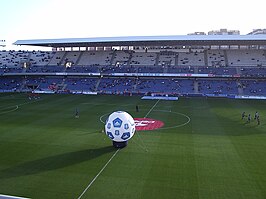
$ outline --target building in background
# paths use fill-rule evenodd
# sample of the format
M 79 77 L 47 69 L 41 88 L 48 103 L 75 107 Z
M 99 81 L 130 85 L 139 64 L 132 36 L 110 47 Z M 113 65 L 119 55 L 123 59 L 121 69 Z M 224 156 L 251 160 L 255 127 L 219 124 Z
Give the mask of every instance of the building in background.
M 208 32 L 208 35 L 240 35 L 240 31 L 238 30 L 233 30 L 222 29 L 218 30 L 213 30 Z
M 192 33 L 187 34 L 189 35 L 206 35 L 206 33 L 204 32 L 196 32 Z
M 0 47 L 5 47 L 6 45 L 6 40 L 0 40 Z
M 266 29 L 253 29 L 253 31 L 247 34 L 250 35 L 257 35 L 266 34 Z
M 238 30 L 233 30 L 221 29 L 219 30 L 212 30 L 207 33 L 207 34 L 204 32 L 199 31 L 192 33 L 187 34 L 189 35 L 240 35 L 240 31 Z

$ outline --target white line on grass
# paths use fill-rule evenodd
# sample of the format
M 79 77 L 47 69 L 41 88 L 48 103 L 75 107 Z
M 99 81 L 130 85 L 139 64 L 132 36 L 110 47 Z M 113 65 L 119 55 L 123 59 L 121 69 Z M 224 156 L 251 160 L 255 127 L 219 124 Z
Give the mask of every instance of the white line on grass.
M 17 105 L 20 106 L 21 106 L 34 103 L 41 101 L 43 100 L 41 99 L 33 101 L 32 101 L 19 104 Z
M 146 146 L 144 142 L 138 133 L 137 134 L 136 132 L 137 136 L 141 142 L 141 144 L 145 147 L 141 147 L 140 145 L 140 147 L 145 149 L 146 152 L 148 152 L 148 148 Z M 161 100 L 159 99 L 151 108 L 145 116 L 144 118 L 146 118 L 155 107 L 159 102 Z
M 99 172 L 92 180 L 88 185 L 77 199 L 81 199 L 81 198 L 91 186 L 98 177 L 104 170 L 111 161 L 116 155 L 119 151 L 121 149 L 117 149 L 115 153 L 113 155 L 103 167 Z M 148 112 L 145 116 L 144 118 L 146 118 L 159 102 L 161 100 L 158 100 Z M 145 147 L 143 147 L 139 145 L 140 147 L 145 149 L 145 151 L 148 151 L 147 148 L 143 142 L 140 137 L 139 137 L 144 146 Z M 109 113 L 105 114 L 100 117 L 100 120 L 103 124 L 104 122 L 102 121 L 102 117 L 103 117 Z
M 92 180 L 89 184 L 84 190 L 81 194 L 77 199 L 80 199 L 86 192 L 91 186 L 98 177 L 104 170 L 111 161 L 116 155 L 119 151 L 120 149 L 119 147 L 113 155 L 103 167 L 99 172 Z
M 0 115 L 3 114 L 9 113 L 15 111 L 19 109 L 19 106 L 21 106 L 34 103 L 41 101 L 42 100 L 38 100 L 34 101 L 23 103 L 17 105 L 9 106 L 3 107 L 5 106 L 1 107 L 0 108 L 5 109 L 13 107 L 16 107 L 13 109 L 8 111 L 4 111 L 0 112 Z
M 146 118 L 155 107 L 158 103 L 160 100 L 161 99 L 159 99 L 148 112 L 145 116 L 144 118 Z
M 14 105 L 13 107 L 15 107 L 14 109 L 8 111 L 4 111 L 0 112 L 0 115 L 3 114 L 9 113 L 15 111 L 19 108 L 17 104 L 16 107 Z M 9 107 L 7 108 L 9 108 L 12 106 Z
M 43 99 L 39 99 L 39 100 L 27 102 L 15 105 L 5 106 L 0 106 L 1 109 L 6 108 L 14 107 L 15 106 L 21 106 L 34 103 L 41 101 Z
M 187 118 L 188 120 L 184 123 L 174 126 L 167 127 L 156 129 L 153 130 L 162 130 L 176 128 L 184 126 L 188 124 L 191 120 L 192 119 L 188 116 L 182 113 L 172 111 L 164 110 L 155 110 L 153 111 L 163 112 L 167 112 L 183 116 Z

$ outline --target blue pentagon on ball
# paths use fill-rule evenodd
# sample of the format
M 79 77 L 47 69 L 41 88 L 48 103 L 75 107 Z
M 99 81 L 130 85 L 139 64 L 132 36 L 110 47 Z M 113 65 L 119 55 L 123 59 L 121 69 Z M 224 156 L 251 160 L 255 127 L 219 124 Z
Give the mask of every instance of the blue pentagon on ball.
M 122 120 L 119 118 L 117 118 L 113 120 L 113 126 L 116 128 L 120 128 L 122 124 Z
M 112 133 L 107 131 L 107 134 L 110 139 L 114 139 L 114 137 Z
M 130 136 L 130 132 L 126 132 L 122 134 L 121 139 L 125 140 L 129 138 Z

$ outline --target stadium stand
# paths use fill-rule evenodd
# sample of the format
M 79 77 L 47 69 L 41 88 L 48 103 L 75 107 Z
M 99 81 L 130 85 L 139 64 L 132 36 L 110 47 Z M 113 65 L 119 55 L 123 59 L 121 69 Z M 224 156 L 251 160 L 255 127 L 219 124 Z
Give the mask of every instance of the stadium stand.
M 67 67 L 65 71 L 65 72 L 72 73 L 99 73 L 100 71 L 100 67 L 98 66 L 70 66 L 72 67 Z
M 0 51 L 0 58 L 1 56 L 0 63 L 0 67 L 18 67 L 22 66 L 22 63 L 27 62 L 29 57 L 29 52 L 27 51 L 15 51 L 11 50 L 13 51 Z
M 228 64 L 230 66 L 243 66 L 241 67 L 250 66 L 266 66 L 266 62 L 265 53 L 263 50 L 243 50 L 239 49 L 241 50 L 231 50 L 227 52 Z
M 52 57 L 49 62 L 48 65 L 51 66 L 57 66 L 61 65 L 61 64 L 63 61 L 64 57 L 66 53 L 66 52 L 61 51 L 57 51 Z
M 1 77 L 0 80 L 0 90 L 2 91 L 6 91 L 13 92 L 17 91 L 21 88 L 22 84 L 22 78 L 18 77 Z
M 244 95 L 249 95 L 253 96 L 251 95 L 261 96 L 265 96 L 266 92 L 266 84 L 264 79 L 264 81 L 258 80 L 241 80 L 241 86 L 243 89 Z
M 227 51 L 223 50 L 207 50 L 206 55 L 207 53 L 207 64 L 208 62 L 207 66 L 211 66 L 218 67 L 224 66 L 222 67 L 229 65 L 226 63 L 225 56 L 225 52 Z
M 113 55 L 113 52 L 111 51 L 83 51 L 79 61 L 77 64 L 77 65 L 82 66 L 86 66 L 90 65 L 95 66 L 104 66 L 109 65 L 111 64 L 111 60 Z
M 206 74 L 223 75 L 232 75 L 237 74 L 237 72 L 236 68 L 232 67 L 219 66 L 217 67 L 210 66 L 207 66 L 203 67 L 198 67 L 198 73 L 201 74 Z
M 177 56 L 175 52 L 167 51 L 163 51 L 159 53 L 158 61 L 158 65 L 165 66 L 172 66 L 176 65 L 176 56 Z
M 40 66 L 44 66 L 48 64 L 55 53 L 56 52 L 48 51 L 32 51 L 30 54 L 29 52 L 28 59 L 31 65 Z
M 205 64 L 204 58 L 204 54 L 203 52 L 199 52 L 195 51 L 196 52 L 179 53 L 178 56 L 178 64 L 176 65 L 183 66 L 204 66 Z
M 129 62 L 131 55 L 131 51 L 125 51 L 127 50 L 119 51 L 115 50 L 117 51 L 113 51 L 112 65 L 128 65 L 130 61 Z
M 135 79 L 129 78 L 119 77 L 121 78 L 102 78 L 97 89 L 100 93 L 118 94 L 121 94 L 134 92 Z
M 203 94 L 214 94 L 216 95 L 221 94 L 225 95 L 226 94 L 234 94 L 238 93 L 238 89 L 237 84 L 235 81 L 227 80 L 209 80 L 203 79 L 205 80 L 199 80 L 197 81 L 199 86 L 198 87 L 198 91 Z
M 136 92 L 139 93 L 143 94 L 152 93 L 162 93 L 175 95 L 182 94 L 190 94 L 194 93 L 194 81 L 189 79 L 182 79 L 158 78 L 152 78 L 145 79 L 147 78 L 143 79 L 139 79 L 137 83 L 137 85 Z
M 70 92 L 81 91 L 92 91 L 92 92 L 96 90 L 97 81 L 98 83 L 99 79 L 97 78 L 86 78 L 70 77 L 65 79 L 64 84 L 66 85 L 63 90 L 66 90 Z
M 144 52 L 134 52 L 133 54 L 132 52 L 132 57 L 130 63 L 132 65 L 136 65 L 136 66 L 140 65 L 149 66 L 151 65 L 154 66 L 156 61 L 156 57 L 157 57 L 156 53 L 150 52 L 142 53 Z
M 52 77 L 42 76 L 40 77 L 29 77 L 25 79 L 23 88 L 26 90 L 31 90 L 33 87 L 36 90 L 52 90 L 54 91 L 59 89 L 59 85 L 61 85 L 63 81 L 63 78 L 56 77 Z
M 154 48 L 149 49 L 135 48 L 141 50 L 120 50 L 108 48 L 106 51 L 104 48 L 82 51 L 0 51 L 0 91 L 8 91 L 51 90 L 57 92 L 64 92 L 87 91 L 102 93 L 117 94 L 133 93 L 134 94 L 163 93 L 179 95 L 195 94 L 208 95 L 251 95 L 266 96 L 266 52 L 264 49 L 252 48 L 239 49 L 221 48 L 214 49 L 198 47 L 186 49 L 172 48 Z

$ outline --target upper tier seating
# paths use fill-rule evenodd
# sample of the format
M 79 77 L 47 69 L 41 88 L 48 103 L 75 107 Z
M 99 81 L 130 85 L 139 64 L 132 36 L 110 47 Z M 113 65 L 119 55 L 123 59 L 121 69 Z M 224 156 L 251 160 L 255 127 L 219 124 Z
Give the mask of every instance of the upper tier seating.
M 28 61 L 29 53 L 28 51 L 0 51 L 0 67 L 19 67 L 23 65 L 23 63 Z
M 144 52 L 134 52 L 132 55 L 131 61 L 130 64 L 133 65 L 142 65 L 147 66 L 151 65 L 154 66 L 156 61 L 156 55 L 157 57 L 156 53 L 150 52 L 142 53 Z
M 205 65 L 204 58 L 204 53 L 202 52 L 189 52 L 185 53 L 179 53 L 178 56 L 178 65 L 181 66 L 203 66 Z
M 228 62 L 229 66 L 266 66 L 266 57 L 263 50 L 230 50 L 228 51 L 227 52 Z
M 226 66 L 226 64 L 224 50 L 207 50 L 207 56 L 208 62 L 208 66 L 220 67 L 221 66 Z
M 86 66 L 90 65 L 103 66 L 109 65 L 111 64 L 111 60 L 113 52 L 111 51 L 84 51 L 81 56 L 79 62 L 77 64 L 81 66 Z
M 31 65 L 38 66 L 44 66 L 48 64 L 56 52 L 48 51 L 31 51 L 33 52 L 29 53 L 29 61 Z

